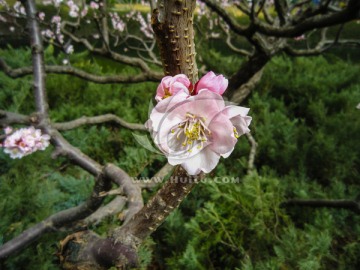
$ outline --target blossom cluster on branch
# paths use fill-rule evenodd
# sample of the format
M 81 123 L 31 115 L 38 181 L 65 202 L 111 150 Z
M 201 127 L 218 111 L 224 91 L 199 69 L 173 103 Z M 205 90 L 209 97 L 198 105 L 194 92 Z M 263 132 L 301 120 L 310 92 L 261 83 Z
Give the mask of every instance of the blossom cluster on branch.
M 156 145 L 168 157 L 168 162 L 172 165 L 180 165 L 191 175 L 196 175 L 202 172 L 208 173 L 215 168 L 221 157 L 227 158 L 232 152 L 239 137 L 242 135 L 250 132 L 249 128 L 252 118 L 248 116 L 249 108 L 232 105 L 227 105 L 222 96 L 228 85 L 228 80 L 221 75 L 215 75 L 212 71 L 203 76 L 194 86 L 185 74 L 180 74 L 173 77 L 169 76 L 164 77 L 157 89 L 156 99 L 158 103 L 153 109 L 148 120 L 145 125 L 149 130 Z
M 2 144 L 0 144 L 0 147 L 4 148 L 4 152 L 10 155 L 10 157 L 14 159 L 18 158 L 20 159 L 23 157 L 33 153 L 40 150 L 45 150 L 49 146 L 50 142 L 50 136 L 46 134 L 42 134 L 41 130 L 33 127 L 28 127 L 19 129 L 14 131 L 10 126 L 4 129 L 6 137 Z

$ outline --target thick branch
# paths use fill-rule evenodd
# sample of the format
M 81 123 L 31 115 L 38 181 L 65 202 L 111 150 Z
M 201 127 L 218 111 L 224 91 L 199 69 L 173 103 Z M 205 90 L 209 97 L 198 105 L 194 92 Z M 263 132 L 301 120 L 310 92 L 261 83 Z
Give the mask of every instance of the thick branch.
M 44 58 L 43 51 L 43 47 L 42 43 L 40 29 L 36 17 L 37 13 L 34 0 L 28 0 L 26 1 L 22 0 L 23 5 L 25 1 L 25 8 L 27 16 L 28 25 L 30 32 L 30 42 L 32 53 L 33 72 L 34 78 L 34 91 L 36 107 L 37 111 L 40 113 L 41 121 L 45 120 L 46 123 L 48 120 L 48 104 L 46 95 L 45 82 Z
M 137 182 L 137 185 L 142 188 L 146 188 L 150 189 L 153 188 L 159 184 L 162 183 L 166 176 L 168 176 L 170 172 L 174 169 L 174 166 L 173 166 L 168 163 L 165 164 L 152 178 L 140 181 Z
M 102 169 L 101 165 L 83 153 L 77 148 L 71 145 L 57 130 L 50 127 L 45 128 L 46 133 L 51 136 L 51 140 L 53 144 L 56 148 L 55 156 L 60 155 L 65 156 L 76 164 L 90 173 L 95 176 L 101 174 Z
M 255 88 L 258 84 L 260 81 L 262 77 L 264 67 L 254 75 L 253 76 L 249 81 L 244 84 L 243 84 L 237 89 L 234 92 L 231 99 L 231 102 L 239 104 L 249 96 L 249 95 Z
M 195 57 L 194 31 L 193 26 L 193 17 L 196 1 L 192 0 L 182 1 L 170 0 L 165 3 L 162 1 L 158 1 L 158 8 L 153 12 L 152 21 L 152 26 L 155 32 L 162 60 L 165 75 L 169 75 L 173 76 L 181 73 L 187 75 L 194 84 L 198 79 L 198 72 Z
M 165 219 L 172 211 L 178 207 L 180 203 L 192 189 L 197 182 L 203 175 L 197 177 L 189 176 L 182 167 L 178 166 L 172 176 L 157 193 L 154 197 L 149 200 L 145 207 L 135 215 L 133 219 L 128 222 L 125 226 L 114 230 L 112 237 L 117 240 L 130 246 L 137 247 L 141 242 L 161 225 Z
M 230 77 L 228 89 L 225 93 L 226 96 L 231 100 L 234 95 L 239 88 L 240 87 L 245 84 L 256 74 L 267 64 L 270 59 L 270 55 L 269 57 L 266 53 L 259 52 L 257 52 L 252 56 L 247 60 L 247 61 L 243 63 L 239 69 L 235 74 Z
M 134 264 L 136 261 L 136 250 L 146 237 L 158 228 L 169 214 L 174 211 L 203 175 L 197 177 L 189 176 L 181 167 L 177 167 L 173 175 L 157 193 L 154 197 L 150 199 L 144 207 L 128 222 L 124 226 L 115 229 L 109 238 L 103 239 L 96 235 L 90 232 L 84 232 L 79 235 L 75 234 L 71 237 L 71 241 L 67 242 L 62 251 L 63 265 L 65 269 L 74 269 L 74 267 L 85 267 L 85 269 L 106 269 L 112 266 L 116 266 L 120 269 L 123 269 L 125 265 Z
M 9 112 L 1 110 L 0 111 L 0 125 L 4 127 L 9 125 L 16 124 L 28 124 L 37 122 L 37 117 L 35 116 L 29 116 L 16 113 Z
M 143 206 L 143 198 L 142 200 L 141 190 L 123 170 L 114 165 L 110 164 L 105 168 L 105 175 L 114 180 L 123 190 L 127 198 L 128 205 L 128 209 L 125 218 L 125 223 L 129 221 Z
M 98 209 L 92 214 L 85 219 L 85 220 L 81 222 L 81 226 L 88 226 L 91 224 L 97 224 L 107 217 L 116 215 L 117 214 L 123 211 L 124 206 L 125 207 L 127 199 L 123 196 L 117 196 L 110 202 L 106 205 Z

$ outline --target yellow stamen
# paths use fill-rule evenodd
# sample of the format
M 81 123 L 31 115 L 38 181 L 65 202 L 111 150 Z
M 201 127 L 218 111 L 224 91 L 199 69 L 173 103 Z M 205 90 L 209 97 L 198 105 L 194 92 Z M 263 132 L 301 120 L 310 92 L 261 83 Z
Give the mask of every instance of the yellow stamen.
M 237 140 L 239 137 L 240 137 L 235 126 L 233 128 L 234 135 Z

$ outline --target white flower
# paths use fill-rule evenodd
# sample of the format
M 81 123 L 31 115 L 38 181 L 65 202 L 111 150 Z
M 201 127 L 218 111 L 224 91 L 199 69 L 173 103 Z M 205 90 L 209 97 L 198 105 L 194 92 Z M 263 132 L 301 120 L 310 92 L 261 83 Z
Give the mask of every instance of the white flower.
M 73 45 L 69 45 L 66 49 L 66 51 L 65 49 L 66 54 L 72 54 L 74 51 Z
M 13 130 L 9 127 L 5 130 L 5 134 L 8 135 L 4 141 L 2 145 L 4 152 L 10 155 L 10 157 L 14 159 L 23 157 L 39 150 L 45 150 L 49 145 L 50 136 L 46 134 L 42 134 L 41 130 L 33 128 L 35 127 L 22 128 L 12 133 L 13 134 L 7 133 Z
M 231 154 L 239 137 L 244 134 L 250 132 L 248 127 L 251 121 L 251 117 L 247 116 L 249 109 L 238 106 L 226 106 L 222 96 L 207 89 L 201 89 L 199 93 L 190 97 L 186 91 L 179 91 L 171 97 L 161 100 L 155 107 L 150 114 L 150 118 L 145 125 L 150 131 L 155 143 L 158 147 L 168 158 L 168 162 L 172 165 L 180 165 L 186 170 L 189 175 L 198 175 L 201 171 L 208 173 L 215 168 L 221 157 L 226 158 Z

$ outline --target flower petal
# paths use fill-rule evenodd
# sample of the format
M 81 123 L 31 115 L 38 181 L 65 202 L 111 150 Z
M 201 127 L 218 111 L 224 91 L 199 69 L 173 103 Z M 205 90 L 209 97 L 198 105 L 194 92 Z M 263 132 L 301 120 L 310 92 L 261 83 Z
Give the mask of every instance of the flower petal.
M 214 152 L 208 147 L 206 147 L 196 155 L 193 156 L 186 160 L 173 158 L 169 157 L 168 161 L 172 165 L 176 165 L 181 164 L 182 167 L 186 170 L 189 175 L 196 175 L 200 173 L 202 171 L 206 173 L 210 172 L 215 168 L 219 161 L 220 157 L 221 156 Z

